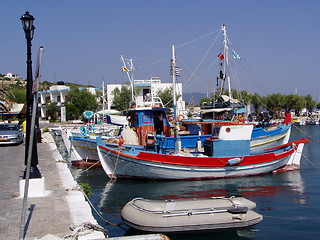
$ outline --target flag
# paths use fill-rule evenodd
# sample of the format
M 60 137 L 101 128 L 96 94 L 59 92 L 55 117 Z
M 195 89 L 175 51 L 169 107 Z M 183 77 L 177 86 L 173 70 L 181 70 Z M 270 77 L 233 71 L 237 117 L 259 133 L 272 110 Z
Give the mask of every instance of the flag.
M 221 52 L 218 56 L 218 58 L 222 61 L 224 58 L 224 56 Z
M 241 60 L 241 58 L 239 54 L 238 54 L 233 50 L 232 49 L 233 58 L 237 60 Z
M 176 67 L 176 71 L 175 72 L 177 77 L 179 77 L 181 72 L 181 68 L 180 67 Z
M 130 70 L 124 66 L 122 66 L 122 70 L 128 72 Z

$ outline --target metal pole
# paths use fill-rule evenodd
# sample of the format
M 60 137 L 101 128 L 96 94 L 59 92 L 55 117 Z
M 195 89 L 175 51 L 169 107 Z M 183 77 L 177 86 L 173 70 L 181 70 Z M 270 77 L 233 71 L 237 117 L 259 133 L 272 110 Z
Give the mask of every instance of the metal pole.
M 31 46 L 32 46 L 31 42 L 32 40 L 31 31 L 26 31 L 25 29 L 25 35 L 27 42 L 27 101 L 26 122 L 27 122 L 26 127 L 26 137 L 25 160 L 25 166 L 27 166 L 28 156 L 30 152 L 31 156 L 30 178 L 41 178 L 41 175 L 39 170 L 37 166 L 38 162 L 37 143 L 37 139 L 35 138 L 32 139 L 32 147 L 29 153 L 29 144 L 31 140 L 30 136 L 31 130 L 31 125 L 33 102 L 32 85 L 33 81 L 32 70 Z M 25 180 L 27 168 L 25 171 L 23 177 Z
M 25 179 L 24 194 L 22 210 L 20 230 L 19 235 L 19 239 L 21 240 L 25 239 L 25 222 L 26 214 L 29 183 L 29 178 L 41 178 L 41 174 L 37 167 L 38 161 L 37 148 L 37 144 L 35 136 L 34 138 L 36 120 L 37 102 L 37 93 L 33 94 L 33 87 L 31 51 L 31 41 L 33 37 L 33 33 L 34 29 L 33 22 L 34 18 L 27 12 L 20 18 L 23 23 L 26 38 L 27 42 L 27 109 L 26 120 L 27 124 L 26 135 L 25 160 L 26 167 L 23 178 Z

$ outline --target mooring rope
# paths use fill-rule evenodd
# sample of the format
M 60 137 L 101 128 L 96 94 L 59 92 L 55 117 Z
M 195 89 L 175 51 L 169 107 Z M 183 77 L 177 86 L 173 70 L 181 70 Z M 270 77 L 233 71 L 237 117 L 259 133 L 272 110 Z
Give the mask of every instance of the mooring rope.
M 77 226 L 73 225 L 69 228 L 75 233 L 64 235 L 63 238 L 65 240 L 76 240 L 80 238 L 78 237 L 84 236 L 90 234 L 94 231 L 100 231 L 105 235 L 103 236 L 108 237 L 108 231 L 102 227 L 98 225 L 93 224 L 89 222 L 85 222 L 80 225 Z
M 304 131 L 296 126 L 297 125 L 292 124 L 296 129 L 302 133 L 308 138 L 316 142 L 320 142 L 320 141 L 314 138 Z M 301 153 L 302 155 L 310 164 L 316 168 L 317 168 L 319 167 L 315 165 L 303 152 Z
M 114 223 L 112 223 L 104 218 L 100 213 L 95 207 L 92 203 L 89 198 L 85 193 L 82 187 L 78 184 L 79 189 L 80 187 L 80 191 L 81 191 L 88 202 L 89 204 L 92 208 L 103 221 L 110 225 L 117 226 L 120 224 Z
M 310 139 L 316 142 L 320 142 L 320 140 L 318 140 L 311 136 L 307 133 L 301 129 L 296 126 L 297 125 L 292 124 L 295 128 L 305 135 Z
M 82 172 L 85 172 L 94 167 L 98 164 L 100 163 L 100 158 L 97 162 L 87 168 L 82 170 Z
M 114 174 L 112 176 L 111 180 L 115 180 L 116 178 L 115 174 L 117 167 L 119 159 L 121 148 L 120 151 L 118 151 L 117 159 L 115 165 L 114 170 Z
M 301 153 L 304 158 L 313 166 L 316 168 L 317 168 L 319 167 L 315 165 L 305 154 Z

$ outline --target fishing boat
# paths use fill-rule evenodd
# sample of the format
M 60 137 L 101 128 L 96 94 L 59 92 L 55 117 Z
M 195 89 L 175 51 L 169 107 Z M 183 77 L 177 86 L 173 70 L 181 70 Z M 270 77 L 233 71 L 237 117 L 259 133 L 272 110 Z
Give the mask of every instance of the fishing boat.
M 118 140 L 116 137 L 118 131 L 120 131 L 120 126 L 117 125 L 103 124 L 96 132 L 93 124 L 87 124 L 84 126 L 82 126 L 76 129 L 73 129 L 70 133 L 69 140 L 71 144 L 70 147 L 77 157 L 71 161 L 72 165 L 78 167 L 89 167 L 93 166 L 97 167 L 101 167 L 101 163 L 99 162 L 99 158 L 97 153 L 96 144 L 96 139 L 99 135 L 102 139 L 102 140 L 108 143 L 108 145 L 112 146 L 112 144 L 118 144 Z
M 195 198 L 191 199 L 165 200 L 152 200 L 140 198 L 136 198 L 127 203 L 123 208 L 121 212 L 121 216 L 124 223 L 130 227 L 143 231 L 150 232 L 170 233 L 211 230 L 232 229 L 242 228 L 254 225 L 263 220 L 263 216 L 252 210 L 256 207 L 255 203 L 242 197 L 214 197 L 199 199 Z
M 110 178 L 136 178 L 159 179 L 206 179 L 232 177 L 236 177 L 269 173 L 289 165 L 300 166 L 301 151 L 303 150 L 303 145 L 309 140 L 303 139 L 260 151 L 254 152 L 250 152 L 250 142 L 253 128 L 252 124 L 243 123 L 228 121 L 215 124 L 212 130 L 212 135 L 203 142 L 204 152 L 199 148 L 195 153 L 185 148 L 181 148 L 181 138 L 178 134 L 176 106 L 176 97 L 175 86 L 176 78 L 175 71 L 172 71 L 173 83 L 174 129 L 174 150 L 170 151 L 165 147 L 168 137 L 164 134 L 170 130 L 166 128 L 158 129 L 162 134 L 149 139 L 148 131 L 148 127 L 153 128 L 152 121 L 156 121 L 147 114 L 130 118 L 131 122 L 142 122 L 146 123 L 146 128 L 136 130 L 144 135 L 145 142 L 145 148 L 143 149 L 132 146 L 124 146 L 112 147 L 105 144 L 99 139 L 97 139 L 97 145 L 98 155 L 104 170 Z M 176 69 L 174 45 L 172 51 L 171 69 Z M 157 113 L 160 128 L 165 121 L 162 114 Z
M 162 134 L 167 138 L 163 142 L 162 148 L 171 149 L 175 149 L 175 139 L 178 137 L 183 148 L 189 148 L 192 150 L 203 148 L 203 144 L 206 139 L 211 136 L 215 124 L 222 122 L 238 121 L 239 123 L 244 122 L 247 111 L 247 107 L 243 101 L 233 98 L 230 83 L 231 81 L 229 71 L 230 60 L 229 57 L 229 43 L 227 35 L 226 26 L 222 25 L 221 31 L 223 36 L 223 51 L 219 54 L 220 64 L 220 73 L 217 82 L 220 82 L 220 88 L 216 100 L 202 107 L 200 119 L 188 119 L 183 115 L 177 115 L 177 113 L 168 116 L 169 108 L 164 108 L 161 102 L 152 104 L 154 101 L 147 103 L 142 107 L 135 107 L 128 110 L 128 122 L 130 127 L 136 130 L 137 136 L 139 140 L 139 144 L 144 146 L 148 144 L 148 137 L 151 141 L 155 141 L 156 134 Z M 274 124 L 269 123 L 270 118 L 263 118 L 259 123 L 252 131 L 250 147 L 252 151 L 259 151 L 267 148 L 271 148 L 283 144 L 288 143 L 291 131 L 291 119 L 285 119 L 284 123 Z M 225 95 L 224 84 L 228 83 L 227 91 L 229 95 Z M 172 129 L 178 127 L 177 135 L 174 136 Z M 171 74 L 173 78 L 179 77 L 179 74 Z M 171 66 L 171 69 L 176 69 L 176 67 Z M 153 134 L 154 140 L 150 139 Z M 178 71 L 170 70 L 173 72 L 180 72 Z M 176 90 L 172 92 L 176 95 Z M 129 78 L 130 82 L 134 81 Z
M 289 170 L 290 166 L 294 165 L 295 169 L 299 168 L 302 150 L 304 145 L 309 140 L 303 139 L 295 141 L 266 150 L 255 152 L 250 152 L 250 137 L 253 126 L 250 124 L 238 124 L 224 123 L 216 126 L 214 130 L 215 135 L 204 141 L 204 152 L 191 152 L 186 149 L 178 151 L 169 151 L 161 148 L 161 143 L 156 142 L 155 147 L 151 149 L 146 147 L 143 149 L 140 148 L 119 146 L 115 147 L 106 146 L 103 142 L 97 140 L 97 148 L 100 161 L 105 172 L 111 178 L 134 178 L 157 179 L 184 179 L 188 180 L 199 179 L 209 179 L 246 176 L 270 173 L 285 167 Z

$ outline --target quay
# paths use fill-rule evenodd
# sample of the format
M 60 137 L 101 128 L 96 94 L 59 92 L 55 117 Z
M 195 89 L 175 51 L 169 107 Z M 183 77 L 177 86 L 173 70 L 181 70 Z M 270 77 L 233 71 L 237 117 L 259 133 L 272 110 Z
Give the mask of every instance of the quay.
M 85 223 L 93 224 L 91 226 L 98 226 L 96 221 L 92 215 L 91 210 L 82 193 L 79 189 L 70 172 L 67 165 L 63 160 L 57 149 L 53 139 L 49 132 L 42 135 L 42 143 L 38 143 L 38 148 L 39 162 L 38 167 L 43 178 L 45 178 L 45 194 L 41 197 L 32 197 L 28 198 L 27 203 L 26 222 L 24 230 L 26 240 L 37 239 L 62 239 L 68 236 L 74 236 L 79 235 L 78 239 L 106 239 L 102 231 L 90 230 L 86 232 L 80 232 L 81 226 Z M 25 169 L 24 158 L 25 144 L 17 146 L 0 146 L 1 162 L 0 179 L 1 183 L 0 202 L 1 206 L 0 213 L 0 239 L 19 239 L 23 199 L 19 191 L 19 183 L 22 178 Z M 72 231 L 71 226 L 74 226 Z

